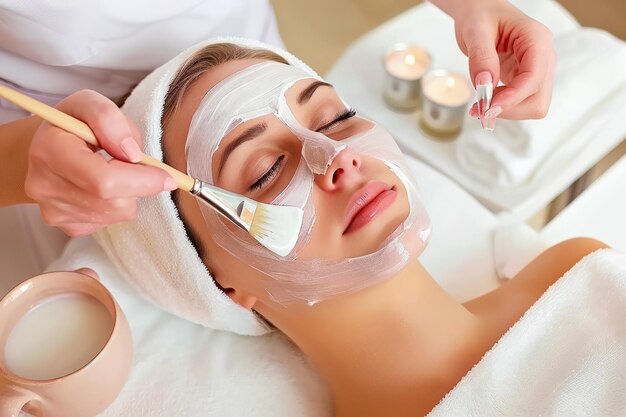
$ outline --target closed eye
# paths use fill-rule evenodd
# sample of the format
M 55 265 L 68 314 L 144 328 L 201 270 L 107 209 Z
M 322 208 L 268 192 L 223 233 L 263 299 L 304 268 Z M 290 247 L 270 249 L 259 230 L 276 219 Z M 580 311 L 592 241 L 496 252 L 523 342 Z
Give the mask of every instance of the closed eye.
M 249 191 L 254 191 L 262 189 L 264 186 L 276 177 L 282 166 L 286 155 L 280 155 L 277 159 L 271 168 L 249 187 Z
M 326 123 L 317 129 L 316 128 L 316 132 L 322 132 L 326 131 L 330 129 L 339 123 L 355 116 L 356 114 L 356 110 L 352 108 L 348 108 L 336 115 L 332 121 Z

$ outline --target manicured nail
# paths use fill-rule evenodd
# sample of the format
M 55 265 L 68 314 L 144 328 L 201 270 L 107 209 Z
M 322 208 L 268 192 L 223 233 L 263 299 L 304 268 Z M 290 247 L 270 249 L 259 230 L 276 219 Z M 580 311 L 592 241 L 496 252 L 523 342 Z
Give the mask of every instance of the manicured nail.
M 476 75 L 475 82 L 476 86 L 482 85 L 486 85 L 493 82 L 490 72 L 487 71 L 483 71 Z
M 490 131 L 494 131 L 497 118 L 498 114 L 499 116 L 502 112 L 502 108 L 499 106 L 494 106 L 485 112 L 484 116 L 481 119 L 481 124 L 484 129 Z
M 495 129 L 496 120 L 498 119 L 494 118 L 488 118 L 486 119 L 481 119 L 482 124 L 483 122 L 483 127 L 485 130 L 492 131 Z
M 476 84 L 477 112 L 479 118 L 480 118 L 483 128 L 486 128 L 483 118 L 485 117 L 485 113 L 489 110 L 493 94 L 493 88 L 492 77 L 490 73 L 486 71 L 478 73 L 475 80 Z
M 135 163 L 140 161 L 143 157 L 143 153 L 136 142 L 131 136 L 122 140 L 120 144 L 121 149 L 127 157 L 129 161 Z
M 485 112 L 484 117 L 486 119 L 494 119 L 498 116 L 503 112 L 503 109 L 499 106 L 494 106 Z
M 175 181 L 172 177 L 167 177 L 164 182 L 164 190 L 167 191 L 172 191 L 178 188 L 178 187 Z

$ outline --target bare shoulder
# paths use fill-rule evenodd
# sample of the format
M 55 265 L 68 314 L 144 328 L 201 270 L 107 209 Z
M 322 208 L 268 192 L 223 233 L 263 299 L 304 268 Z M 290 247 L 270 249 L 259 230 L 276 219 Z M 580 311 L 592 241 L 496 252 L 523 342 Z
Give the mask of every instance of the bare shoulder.
M 467 302 L 463 305 L 470 311 L 488 322 L 493 329 L 501 335 L 525 313 L 541 296 L 548 288 L 585 256 L 597 250 L 610 247 L 603 242 L 596 239 L 584 237 L 578 237 L 563 241 L 547 249 L 534 259 L 513 278 L 491 292 Z
M 587 255 L 597 250 L 610 247 L 607 244 L 594 238 L 584 237 L 576 237 L 561 242 L 549 248 L 531 262 L 529 266 L 543 257 L 559 261 L 565 269 L 563 273 L 570 269 L 572 267 L 580 260 Z

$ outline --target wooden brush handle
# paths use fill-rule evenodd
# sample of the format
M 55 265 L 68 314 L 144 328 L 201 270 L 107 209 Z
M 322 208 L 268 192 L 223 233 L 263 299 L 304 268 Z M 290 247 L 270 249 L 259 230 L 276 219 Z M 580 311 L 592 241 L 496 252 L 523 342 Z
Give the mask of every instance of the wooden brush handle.
M 0 96 L 29 112 L 38 116 L 50 123 L 71 133 L 81 138 L 90 144 L 99 147 L 100 146 L 93 132 L 87 124 L 63 112 L 16 91 L 3 85 L 0 85 Z M 185 191 L 191 191 L 194 183 L 193 178 L 148 155 L 144 154 L 142 158 L 139 162 L 144 165 L 148 165 L 162 169 L 168 172 L 175 180 L 179 188 Z

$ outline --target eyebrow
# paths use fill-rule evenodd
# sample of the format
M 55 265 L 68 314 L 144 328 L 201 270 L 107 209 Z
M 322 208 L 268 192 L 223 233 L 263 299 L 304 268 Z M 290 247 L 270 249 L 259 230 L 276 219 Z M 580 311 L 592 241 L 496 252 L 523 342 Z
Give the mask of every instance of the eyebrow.
M 332 87 L 332 85 L 326 82 L 320 81 L 319 80 L 312 83 L 301 92 L 298 96 L 296 102 L 300 105 L 305 104 L 309 101 L 313 94 L 319 87 L 323 86 L 327 86 Z
M 230 155 L 236 148 L 242 144 L 259 136 L 267 130 L 267 123 L 264 121 L 258 123 L 244 131 L 244 132 L 226 146 L 220 160 L 218 173 L 218 177 L 220 176 L 223 168 L 227 160 Z

